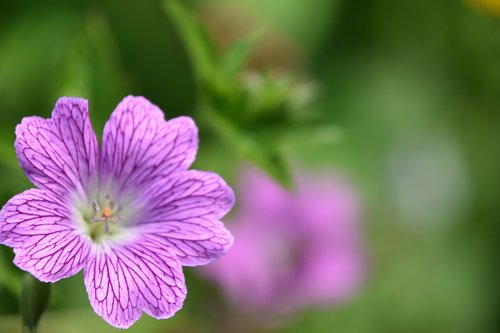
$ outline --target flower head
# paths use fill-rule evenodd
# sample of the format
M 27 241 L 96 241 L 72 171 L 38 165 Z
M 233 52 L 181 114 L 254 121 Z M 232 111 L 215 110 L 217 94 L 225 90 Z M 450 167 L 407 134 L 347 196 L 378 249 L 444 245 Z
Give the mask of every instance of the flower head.
M 297 179 L 297 190 L 293 193 L 289 193 L 273 181 L 257 171 L 247 169 L 243 176 L 243 182 L 239 196 L 241 204 L 239 214 L 232 225 L 232 231 L 238 241 L 229 254 L 203 271 L 207 275 L 219 283 L 232 303 L 258 314 L 286 314 L 301 308 L 318 305 L 326 305 L 343 301 L 357 291 L 364 274 L 364 260 L 359 231 L 359 205 L 357 195 L 347 183 L 337 178 L 327 177 L 312 179 L 304 176 Z
M 42 281 L 51 282 L 74 275 L 83 269 L 85 283 L 91 304 L 96 313 L 115 327 L 127 328 L 139 318 L 143 311 L 158 319 L 168 318 L 181 308 L 186 295 L 186 287 L 181 266 L 203 265 L 223 255 L 233 243 L 232 236 L 219 220 L 230 210 L 234 202 L 234 196 L 230 187 L 216 174 L 188 169 L 195 158 L 198 143 L 196 126 L 190 117 L 179 117 L 165 122 L 162 110 L 144 98 L 128 96 L 118 105 L 104 128 L 102 145 L 100 149 L 89 119 L 87 100 L 77 98 L 59 98 L 50 119 L 27 117 L 16 128 L 15 148 L 19 161 L 27 176 L 38 188 L 29 190 L 17 195 L 7 202 L 0 212 L 0 243 L 14 248 L 16 265 Z

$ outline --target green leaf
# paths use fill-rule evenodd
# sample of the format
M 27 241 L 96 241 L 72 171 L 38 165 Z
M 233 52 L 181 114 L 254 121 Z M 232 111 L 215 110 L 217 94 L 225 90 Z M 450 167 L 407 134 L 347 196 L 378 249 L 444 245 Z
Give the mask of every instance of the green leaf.
M 226 50 L 221 60 L 221 67 L 223 72 L 225 76 L 229 78 L 234 78 L 242 70 L 246 63 L 256 42 L 262 33 L 256 32 L 251 34 L 247 37 L 236 41 Z
M 283 186 L 288 189 L 293 189 L 293 180 L 288 165 L 281 152 L 270 142 L 262 142 L 258 139 L 250 134 L 243 131 L 233 124 L 226 118 L 217 112 L 205 105 L 204 114 L 207 120 L 224 141 L 238 153 L 263 169 L 266 173 Z
M 164 0 L 164 7 L 166 12 L 181 38 L 188 53 L 194 67 L 195 71 L 201 79 L 208 82 L 218 78 L 215 51 L 207 32 L 180 2 L 176 0 Z

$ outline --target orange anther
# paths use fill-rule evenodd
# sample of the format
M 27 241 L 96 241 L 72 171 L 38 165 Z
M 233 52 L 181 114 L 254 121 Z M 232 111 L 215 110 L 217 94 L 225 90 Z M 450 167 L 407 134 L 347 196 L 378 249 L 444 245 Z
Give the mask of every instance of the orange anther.
M 109 219 L 112 215 L 112 212 L 110 208 L 106 207 L 106 209 L 105 207 L 102 213 L 102 216 L 107 219 L 108 217 Z

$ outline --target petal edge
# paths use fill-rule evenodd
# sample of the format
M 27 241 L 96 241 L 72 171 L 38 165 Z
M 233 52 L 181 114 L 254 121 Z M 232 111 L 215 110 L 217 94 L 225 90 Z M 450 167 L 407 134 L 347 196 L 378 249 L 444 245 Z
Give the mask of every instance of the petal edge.
M 48 282 L 55 282 L 59 280 L 77 274 L 83 267 L 90 250 L 90 244 L 77 230 L 72 223 L 69 211 L 59 196 L 46 190 L 32 189 L 17 195 L 7 202 L 0 212 L 0 243 L 14 248 L 15 256 L 14 263 L 21 269 L 29 272 L 41 281 Z
M 45 119 L 38 117 L 25 117 L 16 128 L 16 139 L 14 144 L 19 162 L 29 179 L 40 188 L 50 190 L 60 194 L 65 194 L 71 191 L 83 192 L 94 172 L 97 164 L 98 150 L 97 140 L 90 121 L 88 110 L 88 103 L 86 99 L 62 97 L 57 101 L 51 118 Z
M 155 247 L 145 238 L 133 244 L 103 248 L 94 248 L 93 256 L 84 270 L 84 278 L 90 302 L 95 312 L 110 324 L 118 328 L 127 329 L 142 316 L 142 311 L 158 319 L 165 319 L 174 315 L 182 306 L 187 293 L 181 266 L 175 257 L 166 251 L 156 251 Z

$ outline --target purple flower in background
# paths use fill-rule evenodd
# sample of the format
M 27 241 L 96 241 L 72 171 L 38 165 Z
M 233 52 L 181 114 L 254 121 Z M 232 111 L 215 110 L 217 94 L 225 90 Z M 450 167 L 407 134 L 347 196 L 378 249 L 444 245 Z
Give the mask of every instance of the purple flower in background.
M 100 149 L 89 119 L 87 100 L 77 98 L 59 98 L 50 120 L 34 117 L 25 118 L 17 127 L 15 147 L 19 161 L 27 176 L 39 188 L 28 190 L 12 198 L 0 211 L 0 243 L 14 248 L 16 265 L 42 281 L 51 282 L 74 275 L 83 269 L 85 283 L 91 304 L 96 313 L 112 325 L 121 328 L 129 328 L 144 312 L 158 319 L 168 318 L 181 308 L 187 292 L 181 266 L 205 265 L 226 253 L 233 241 L 232 236 L 219 220 L 230 210 L 234 202 L 234 196 L 230 187 L 216 174 L 188 169 L 195 158 L 198 143 L 197 128 L 190 117 L 179 117 L 165 122 L 162 110 L 144 98 L 128 96 L 118 105 L 104 128 L 103 141 Z
M 298 179 L 296 192 L 290 193 L 256 170 L 246 170 L 243 176 L 243 183 L 238 196 L 241 202 L 239 213 L 232 225 L 232 231 L 238 241 L 229 254 L 203 271 L 204 274 L 217 281 L 224 290 L 231 302 L 260 314 L 272 314 L 283 315 L 302 308 L 341 302 L 355 293 L 363 280 L 365 265 L 359 230 L 359 206 L 357 194 L 347 183 L 339 179 L 324 177 L 313 179 L 302 177 Z

